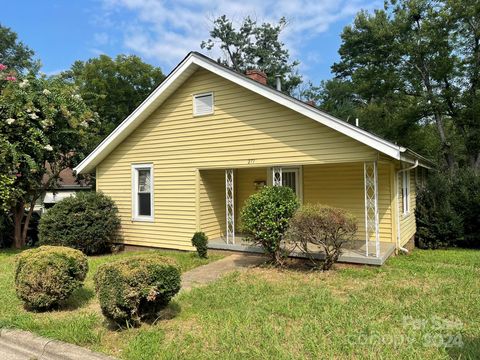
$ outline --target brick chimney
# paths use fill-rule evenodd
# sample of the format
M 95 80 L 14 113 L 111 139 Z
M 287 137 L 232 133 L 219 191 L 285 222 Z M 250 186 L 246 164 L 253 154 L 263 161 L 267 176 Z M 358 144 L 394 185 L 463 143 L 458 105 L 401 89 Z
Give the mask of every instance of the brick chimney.
M 246 74 L 247 77 L 260 83 L 266 85 L 267 83 L 267 75 L 263 72 L 260 70 L 253 69 L 251 70 L 247 70 L 245 74 Z
M 316 104 L 314 100 L 309 100 L 305 102 L 307 104 L 313 107 L 316 107 Z

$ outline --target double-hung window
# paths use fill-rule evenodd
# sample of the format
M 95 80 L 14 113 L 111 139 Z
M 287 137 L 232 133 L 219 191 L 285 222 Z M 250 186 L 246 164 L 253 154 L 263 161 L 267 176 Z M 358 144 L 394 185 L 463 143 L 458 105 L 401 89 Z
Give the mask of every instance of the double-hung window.
M 410 170 L 408 170 L 402 172 L 402 206 L 403 214 L 406 215 L 408 214 L 410 210 L 409 206 L 410 206 L 409 202 L 410 192 Z
M 153 181 L 153 164 L 136 164 L 132 166 L 132 210 L 133 220 L 140 221 L 153 221 L 154 206 Z

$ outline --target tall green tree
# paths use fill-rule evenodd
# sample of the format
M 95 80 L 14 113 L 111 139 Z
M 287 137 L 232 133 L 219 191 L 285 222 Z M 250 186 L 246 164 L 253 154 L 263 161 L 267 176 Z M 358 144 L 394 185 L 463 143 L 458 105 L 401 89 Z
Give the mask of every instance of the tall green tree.
M 0 24 L 0 63 L 6 66 L 13 75 L 17 73 L 23 73 L 34 68 L 38 68 L 39 64 L 33 59 L 34 53 L 33 51 L 19 40 L 17 34 L 7 27 L 5 27 Z
M 218 62 L 242 73 L 250 69 L 259 69 L 265 72 L 267 76 L 267 81 L 270 86 L 275 86 L 276 76 L 280 75 L 282 79 L 282 90 L 291 94 L 302 81 L 302 79 L 297 70 L 299 64 L 297 60 L 291 60 L 288 50 L 280 39 L 280 35 L 288 23 L 285 18 L 281 18 L 278 24 L 263 23 L 259 24 L 249 17 L 245 18 L 237 29 L 231 21 L 224 15 L 214 20 L 209 39 L 201 43 L 201 48 L 209 50 L 217 46 L 223 51 L 223 57 L 219 58 Z
M 0 64 L 0 211 L 13 213 L 15 229 L 15 246 L 19 248 L 25 245 L 28 227 L 36 202 L 45 191 L 52 190 L 59 179 L 60 171 L 73 165 L 84 156 L 89 133 L 95 129 L 96 118 L 93 112 L 89 110 L 73 85 L 67 83 L 59 78 L 47 78 L 30 73 L 25 76 L 20 75 L 12 76 L 7 66 Z
M 450 83 L 446 84 L 447 90 L 447 101 L 450 116 L 454 119 L 456 125 L 465 141 L 468 164 L 478 173 L 480 169 L 480 2 L 476 1 L 446 0 L 442 15 L 452 32 L 451 37 L 457 60 L 457 76 L 454 84 Z
M 98 135 L 94 142 L 98 143 L 107 135 L 137 107 L 160 83 L 165 77 L 160 68 L 153 66 L 142 61 L 137 55 L 119 55 L 113 59 L 106 55 L 100 55 L 99 57 L 90 59 L 86 61 L 76 61 L 69 70 L 63 73 L 62 77 L 74 83 L 79 89 L 80 94 L 89 108 L 98 113 L 100 121 Z
M 386 3 L 385 9 L 369 13 L 363 11 L 358 14 L 353 24 L 345 28 L 342 34 L 342 42 L 339 52 L 342 59 L 332 67 L 336 79 L 331 81 L 343 83 L 350 88 L 350 97 L 356 99 L 355 106 L 349 110 L 368 129 L 397 141 L 407 140 L 407 145 L 437 149 L 443 164 L 450 169 L 467 164 L 480 171 L 478 86 L 479 72 L 480 5 L 476 3 L 467 4 L 458 0 L 393 0 Z M 323 87 L 323 106 L 330 106 L 336 95 L 334 91 L 339 85 Z

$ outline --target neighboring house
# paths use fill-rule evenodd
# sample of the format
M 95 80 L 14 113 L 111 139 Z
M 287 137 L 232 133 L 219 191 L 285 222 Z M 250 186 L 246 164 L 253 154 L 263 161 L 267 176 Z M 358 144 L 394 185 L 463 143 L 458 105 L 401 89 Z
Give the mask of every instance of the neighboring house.
M 71 168 L 68 168 L 61 171 L 59 175 L 59 179 L 57 185 L 52 191 L 47 191 L 37 203 L 35 211 L 36 210 L 42 213 L 46 210 L 65 198 L 71 196 L 80 191 L 87 191 L 91 190 L 91 186 L 82 181 L 78 182 Z M 46 175 L 43 181 L 47 181 Z
M 315 202 L 346 209 L 358 218 L 358 249 L 366 260 L 356 261 L 381 264 L 394 250 L 405 246 L 415 235 L 415 168 L 433 166 L 428 160 L 408 149 L 384 140 L 265 85 L 266 79 L 261 72 L 251 70 L 247 76 L 233 71 L 200 54 L 192 52 L 174 69 L 159 87 L 74 170 L 84 174 L 96 171 L 96 189 L 112 197 L 118 206 L 122 221 L 123 240 L 125 244 L 187 250 L 192 250 L 190 239 L 195 231 L 205 231 L 212 247 L 227 249 L 244 249 L 239 232 L 239 214 L 245 200 L 265 184 L 292 187 L 302 203 Z

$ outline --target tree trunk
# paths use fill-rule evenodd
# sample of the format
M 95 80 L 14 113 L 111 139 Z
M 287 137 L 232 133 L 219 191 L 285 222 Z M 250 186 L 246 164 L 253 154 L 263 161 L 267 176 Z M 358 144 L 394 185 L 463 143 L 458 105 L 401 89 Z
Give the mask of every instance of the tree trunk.
M 23 247 L 25 244 L 25 239 L 23 238 L 22 223 L 24 215 L 24 203 L 22 202 L 18 202 L 20 203 L 17 203 L 14 209 L 14 244 L 15 248 L 19 249 Z
M 455 158 L 452 151 L 451 146 L 446 137 L 442 115 L 435 111 L 435 120 L 441 142 L 443 156 L 447 164 L 449 170 L 453 172 L 455 165 Z
M 430 74 L 423 58 L 422 58 L 420 64 L 415 66 L 421 77 L 426 91 L 426 98 L 431 105 L 431 109 L 434 117 L 437 128 L 441 142 L 442 150 L 442 154 L 450 171 L 454 170 L 456 164 L 455 159 L 450 143 L 449 143 L 445 132 L 445 128 L 442 113 L 439 107 L 436 103 L 436 98 L 431 81 Z M 417 23 L 418 27 L 421 25 Z
M 480 153 L 477 153 L 476 156 L 471 155 L 470 158 L 470 164 L 476 175 L 477 173 L 477 176 L 480 172 Z
M 30 204 L 30 207 L 27 216 L 25 217 L 25 221 L 23 226 L 22 235 L 22 241 L 24 245 L 26 244 L 27 234 L 29 226 L 29 223 L 32 216 L 36 200 L 36 198 L 33 198 Z

